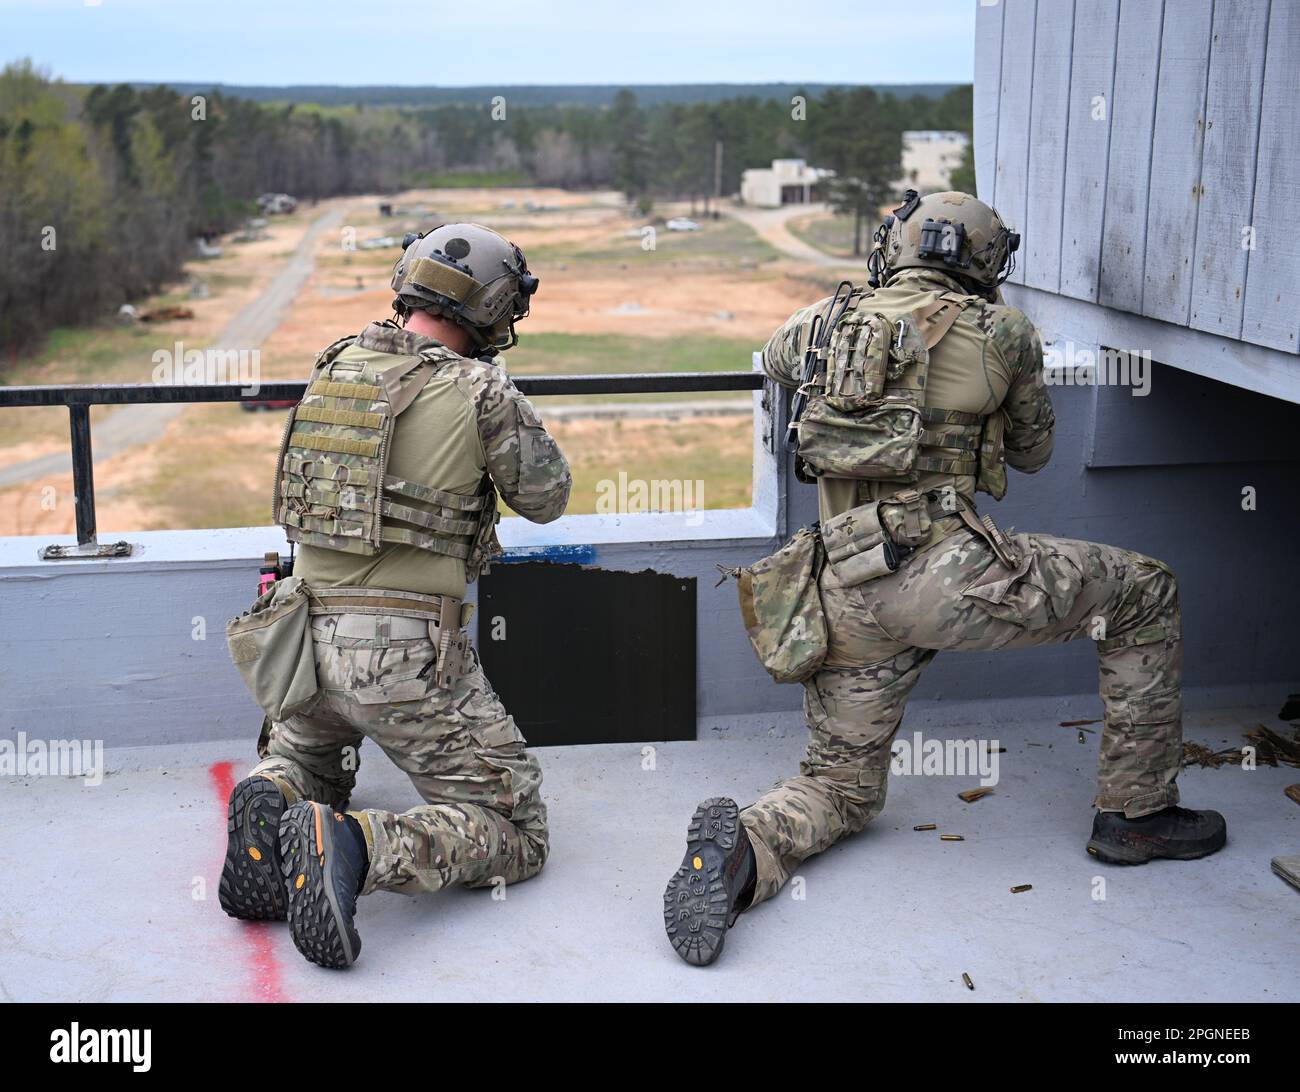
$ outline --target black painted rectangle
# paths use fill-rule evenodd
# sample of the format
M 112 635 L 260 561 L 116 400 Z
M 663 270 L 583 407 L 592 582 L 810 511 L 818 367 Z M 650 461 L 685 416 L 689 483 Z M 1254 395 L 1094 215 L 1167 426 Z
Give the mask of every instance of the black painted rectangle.
M 588 569 L 575 565 L 530 562 L 499 564 L 479 580 L 478 650 L 488 678 L 532 746 L 591 743 L 690 740 L 696 737 L 696 580 L 647 571 L 633 573 Z

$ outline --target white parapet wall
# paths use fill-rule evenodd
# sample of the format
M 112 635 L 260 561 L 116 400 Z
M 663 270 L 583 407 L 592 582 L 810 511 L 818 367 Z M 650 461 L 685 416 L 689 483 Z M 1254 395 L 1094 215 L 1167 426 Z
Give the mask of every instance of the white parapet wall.
M 104 560 L 42 561 L 38 554 L 42 546 L 75 542 L 74 536 L 0 537 L 0 732 L 104 739 L 117 746 L 227 739 L 255 732 L 261 717 L 226 654 L 225 623 L 252 603 L 264 554 L 274 550 L 287 557 L 290 547 L 278 527 L 100 533 L 100 542 L 127 540 L 134 547 L 129 557 Z M 533 561 L 623 571 L 652 570 L 697 580 L 697 708 L 702 731 L 760 722 L 759 727 L 796 723 L 801 690 L 772 684 L 752 654 L 740 619 L 734 581 L 718 585 L 717 565 L 746 565 L 774 550 L 786 526 L 786 474 L 776 453 L 768 392 L 754 392 L 754 505 L 743 510 L 569 516 L 541 527 L 516 517 L 503 520 L 499 530 L 508 563 Z
M 1274 417 L 1222 450 L 1206 406 L 1235 420 L 1265 422 L 1249 393 L 1229 387 L 1208 403 L 1197 376 L 1173 384 L 1167 370 L 1159 380 L 1170 396 L 1155 402 L 1106 387 L 1053 386 L 1058 424 L 1053 464 L 1031 479 L 1018 474 L 1002 504 L 980 501 L 1001 526 L 1115 543 L 1162 558 L 1178 572 L 1184 613 L 1189 708 L 1278 704 L 1298 686 L 1291 649 L 1295 580 L 1289 566 L 1300 524 L 1292 497 L 1294 460 L 1281 461 L 1269 443 L 1288 434 L 1287 403 L 1269 403 Z M 254 599 L 259 565 L 266 551 L 288 552 L 279 528 L 233 529 L 100 533 L 101 543 L 125 539 L 135 546 L 130 557 L 95 561 L 41 561 L 49 537 L 0 538 L 0 735 L 99 739 L 115 747 L 254 737 L 261 718 L 228 658 L 223 627 Z M 753 504 L 747 509 L 682 513 L 570 516 L 540 527 L 514 517 L 501 523 L 507 562 L 574 564 L 590 569 L 669 573 L 696 581 L 698 735 L 800 732 L 802 687 L 772 684 L 751 652 L 740 618 L 734 582 L 718 583 L 717 565 L 746 565 L 774 550 L 793 529 L 816 520 L 816 490 L 795 481 L 784 449 L 786 401 L 770 388 L 754 393 Z M 928 668 L 908 706 L 906 726 L 958 728 L 1010 716 L 1040 718 L 1049 733 L 1060 720 L 1099 715 L 1096 656 L 1089 641 L 1038 649 L 944 654 Z M 1244 512 L 1238 503 L 1243 482 L 1259 492 L 1260 509 Z

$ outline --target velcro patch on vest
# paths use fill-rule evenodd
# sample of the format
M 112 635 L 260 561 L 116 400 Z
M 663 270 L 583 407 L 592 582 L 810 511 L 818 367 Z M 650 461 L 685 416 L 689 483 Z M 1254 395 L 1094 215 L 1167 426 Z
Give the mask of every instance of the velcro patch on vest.
M 308 394 L 324 396 L 375 400 L 381 396 L 381 390 L 377 385 L 361 383 L 351 383 L 323 380 L 315 380 L 308 389 Z
M 373 430 L 378 430 L 384 427 L 385 415 L 380 413 L 324 408 L 304 405 L 299 407 L 296 416 L 296 420 L 355 427 L 361 427 Z
M 295 429 L 291 437 L 291 446 L 308 449 L 371 457 L 376 457 L 380 449 L 380 441 L 342 438 L 324 435 L 306 433 Z

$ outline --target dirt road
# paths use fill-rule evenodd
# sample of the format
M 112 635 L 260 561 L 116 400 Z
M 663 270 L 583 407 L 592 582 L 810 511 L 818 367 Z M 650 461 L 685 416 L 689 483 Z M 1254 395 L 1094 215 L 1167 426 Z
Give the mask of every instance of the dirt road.
M 788 222 L 795 217 L 829 211 L 824 203 L 787 205 L 773 209 L 724 204 L 720 206 L 724 213 L 748 225 L 768 243 L 791 258 L 821 267 L 831 268 L 864 265 L 860 262 L 829 254 L 796 237 L 788 228 Z
M 338 229 L 343 220 L 344 209 L 334 208 L 323 213 L 310 225 L 281 269 L 257 298 L 230 320 L 212 347 L 227 350 L 250 350 L 258 348 L 277 328 L 285 311 L 298 294 L 313 270 L 315 248 L 322 235 Z M 183 404 L 133 405 L 121 408 L 96 425 L 92 436 L 94 460 L 96 464 L 131 447 L 151 442 L 161 437 L 169 422 L 185 410 Z M 0 468 L 0 489 L 47 476 L 71 474 L 71 451 L 63 451 Z

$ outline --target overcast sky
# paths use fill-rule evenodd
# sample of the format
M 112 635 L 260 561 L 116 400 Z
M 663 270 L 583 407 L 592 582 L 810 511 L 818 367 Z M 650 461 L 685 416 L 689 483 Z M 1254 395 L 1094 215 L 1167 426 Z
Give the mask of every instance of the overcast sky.
M 119 81 L 219 82 L 240 84 L 465 85 L 750 82 L 908 83 L 971 82 L 976 0 L 578 0 L 432 2 L 428 0 L 0 0 L 0 63 L 28 57 L 51 74 L 74 82 Z

